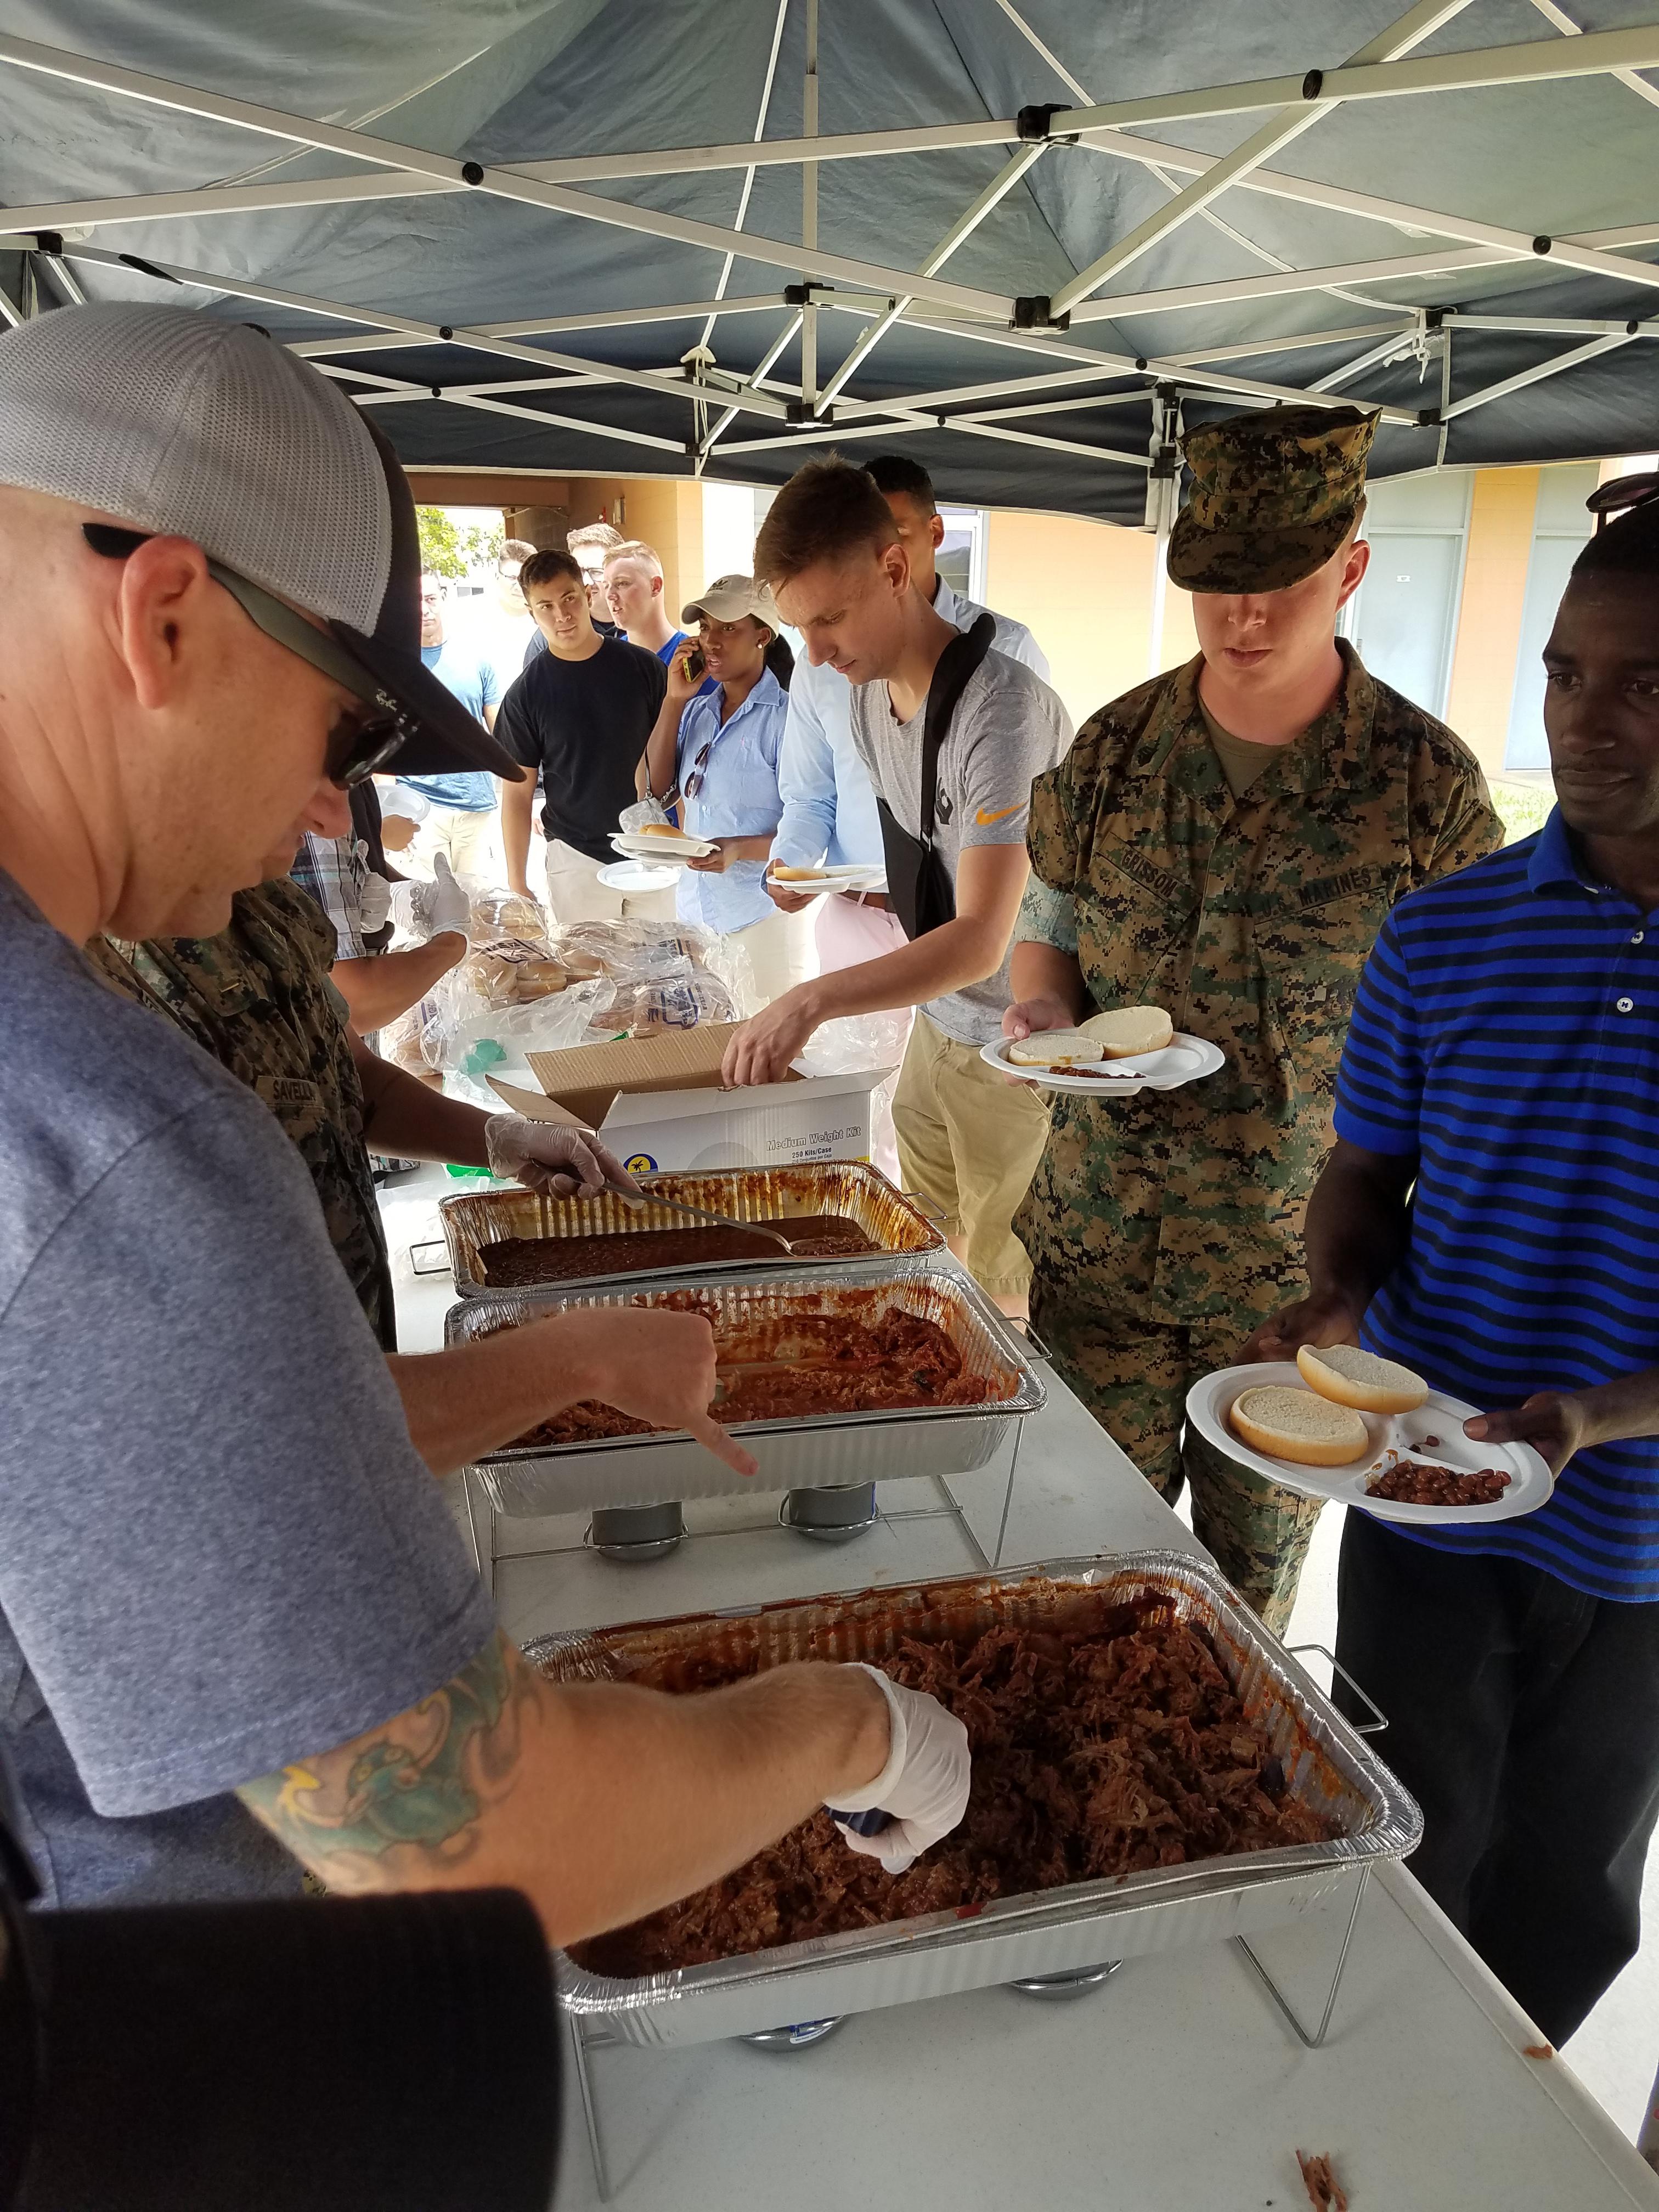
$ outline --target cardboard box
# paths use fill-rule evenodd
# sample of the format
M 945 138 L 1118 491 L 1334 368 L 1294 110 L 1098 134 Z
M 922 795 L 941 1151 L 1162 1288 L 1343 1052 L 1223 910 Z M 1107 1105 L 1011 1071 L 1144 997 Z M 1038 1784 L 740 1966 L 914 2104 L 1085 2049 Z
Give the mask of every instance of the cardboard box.
M 720 1087 L 720 1063 L 734 1024 L 710 1024 L 690 1031 L 528 1055 L 528 1065 L 543 1089 L 538 1094 L 490 1077 L 491 1086 L 511 1109 L 534 1118 L 595 1128 L 631 1172 L 780 1165 L 827 1160 L 866 1160 L 870 1154 L 871 1092 L 893 1071 L 888 1066 L 812 1078 L 792 1073 L 781 1083 L 733 1091 Z

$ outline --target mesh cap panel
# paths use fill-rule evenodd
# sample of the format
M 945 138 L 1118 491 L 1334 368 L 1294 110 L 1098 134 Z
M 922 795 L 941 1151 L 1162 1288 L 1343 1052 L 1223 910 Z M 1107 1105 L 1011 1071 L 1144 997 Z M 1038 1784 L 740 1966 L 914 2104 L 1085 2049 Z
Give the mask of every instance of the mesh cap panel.
M 180 307 L 111 301 L 50 310 L 0 337 L 0 482 L 66 499 L 156 532 L 187 537 L 230 568 L 317 615 L 374 633 L 390 577 L 392 529 L 386 476 L 366 423 L 337 386 L 282 346 L 250 328 Z

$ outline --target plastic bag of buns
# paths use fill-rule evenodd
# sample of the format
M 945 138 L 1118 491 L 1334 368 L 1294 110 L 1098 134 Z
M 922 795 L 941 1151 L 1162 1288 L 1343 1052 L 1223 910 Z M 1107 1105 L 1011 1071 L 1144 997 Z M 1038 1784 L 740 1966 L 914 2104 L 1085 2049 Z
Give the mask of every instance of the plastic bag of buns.
M 465 884 L 471 911 L 467 933 L 473 943 L 483 945 L 495 938 L 508 938 L 546 946 L 548 925 L 543 909 L 534 899 L 499 887 L 482 888 L 469 879 Z
M 461 966 L 465 982 L 489 1006 L 523 1005 L 563 990 L 571 978 L 544 941 L 501 934 L 474 944 Z

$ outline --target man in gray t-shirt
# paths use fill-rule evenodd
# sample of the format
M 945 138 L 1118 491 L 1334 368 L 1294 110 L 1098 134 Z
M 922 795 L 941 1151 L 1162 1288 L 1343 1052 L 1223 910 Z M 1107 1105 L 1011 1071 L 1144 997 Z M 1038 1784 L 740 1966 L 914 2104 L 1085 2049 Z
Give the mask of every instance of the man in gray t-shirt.
M 0 341 L 0 1738 L 20 1778 L 26 1838 L 52 1904 L 220 1897 L 295 1886 L 301 1863 L 340 1892 L 509 1885 L 525 1890 L 560 1943 L 637 1917 L 726 1872 L 823 1802 L 892 1816 L 879 1837 L 848 1840 L 897 1868 L 956 1824 L 969 1788 L 966 1734 L 940 1707 L 856 1668 L 796 1667 L 696 1700 L 545 1683 L 501 1635 L 432 1477 L 592 1396 L 753 1466 L 711 1419 L 714 1339 L 696 1315 L 568 1315 L 438 1355 L 387 1361 L 349 1289 L 301 1159 L 260 1102 L 166 1024 L 105 990 L 77 948 L 94 935 L 211 934 L 278 845 L 346 830 L 348 787 L 394 757 L 412 774 L 518 770 L 420 662 L 413 499 L 388 447 L 334 386 L 253 327 L 179 308 L 101 302 L 35 318 Z
M 969 679 L 957 703 L 937 767 L 933 845 L 955 886 L 963 850 L 1024 842 L 1032 782 L 1065 757 L 1073 737 L 1069 718 L 1056 693 L 1030 669 L 993 648 Z M 879 680 L 854 686 L 851 693 L 853 739 L 875 787 L 903 830 L 916 836 L 921 812 L 921 758 L 925 704 L 905 721 L 897 720 L 888 682 Z M 924 1001 L 921 1011 L 946 1036 L 976 1048 L 997 1037 L 1009 1002 L 1007 952 L 995 974 Z
M 919 1006 L 892 1109 L 903 1179 L 942 1209 L 952 1248 L 1006 1311 L 1024 1311 L 1030 1266 L 1010 1225 L 1043 1150 L 1048 1118 L 1039 1091 L 1000 1077 L 980 1059 L 980 1048 L 998 1036 L 1006 1004 L 1009 946 L 1028 872 L 1024 839 L 1031 783 L 1069 750 L 1073 728 L 1058 696 L 1030 670 L 992 649 L 965 684 L 939 754 L 932 848 L 951 883 L 954 914 L 893 951 L 798 986 L 742 1027 L 728 1048 L 723 1071 L 727 1084 L 776 1081 L 823 1021 L 894 1007 Z M 853 684 L 853 738 L 876 791 L 900 829 L 915 839 L 921 820 L 922 744 L 930 684 L 956 631 L 913 586 L 909 560 L 888 505 L 864 471 L 833 459 L 807 464 L 778 494 L 756 544 L 756 574 L 772 585 L 781 612 L 802 633 L 813 665 L 832 665 Z

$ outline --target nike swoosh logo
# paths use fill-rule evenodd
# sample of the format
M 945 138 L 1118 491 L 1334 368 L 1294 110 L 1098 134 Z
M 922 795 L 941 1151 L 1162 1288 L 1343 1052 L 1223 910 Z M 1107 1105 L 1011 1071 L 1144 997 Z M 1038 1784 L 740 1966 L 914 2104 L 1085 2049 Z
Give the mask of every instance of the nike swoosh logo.
M 975 822 L 978 826 L 988 826 L 1020 811 L 1029 802 L 1023 801 L 998 811 L 979 810 L 975 817 Z

